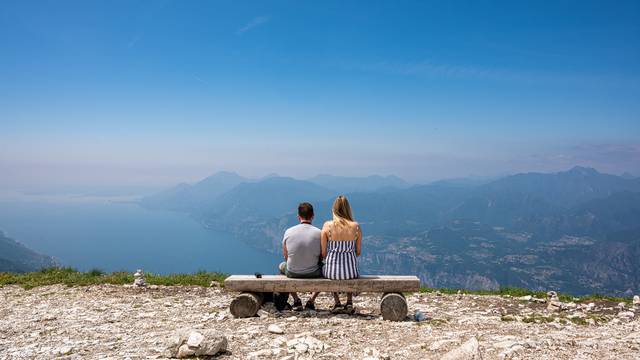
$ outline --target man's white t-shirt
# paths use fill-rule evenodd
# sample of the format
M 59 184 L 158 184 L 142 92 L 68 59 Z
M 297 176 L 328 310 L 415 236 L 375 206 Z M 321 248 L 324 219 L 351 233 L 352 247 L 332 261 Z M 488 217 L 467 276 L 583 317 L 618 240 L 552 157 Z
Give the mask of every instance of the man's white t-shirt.
M 286 230 L 283 239 L 283 245 L 286 244 L 288 256 L 287 265 L 287 271 L 298 274 L 306 274 L 314 272 L 321 268 L 320 262 L 321 252 L 321 230 L 310 224 L 302 223 Z

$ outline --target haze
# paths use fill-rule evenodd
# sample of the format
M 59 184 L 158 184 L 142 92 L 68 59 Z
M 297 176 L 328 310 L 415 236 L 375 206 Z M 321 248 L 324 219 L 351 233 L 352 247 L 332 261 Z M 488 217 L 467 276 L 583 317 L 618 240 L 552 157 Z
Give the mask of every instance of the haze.
M 274 172 L 300 178 L 326 173 L 349 176 L 394 174 L 414 182 L 472 175 L 491 176 L 527 171 L 558 171 L 577 165 L 594 167 L 603 172 L 640 174 L 640 4 L 636 1 L 569 1 L 547 2 L 477 1 L 327 2 L 139 1 L 16 1 L 3 3 L 0 19 L 0 189 L 39 189 L 89 186 L 167 186 L 184 181 L 193 181 L 220 170 L 231 170 L 252 178 Z

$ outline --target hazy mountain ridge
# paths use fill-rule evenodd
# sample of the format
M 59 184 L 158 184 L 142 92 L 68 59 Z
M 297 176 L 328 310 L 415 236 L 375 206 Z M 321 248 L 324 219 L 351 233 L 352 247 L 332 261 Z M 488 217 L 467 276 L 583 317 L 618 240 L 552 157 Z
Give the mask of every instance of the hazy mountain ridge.
M 22 244 L 6 236 L 4 232 L 0 231 L 0 272 L 23 272 L 36 271 L 45 268 L 53 267 L 58 265 L 56 261 L 51 257 L 39 254 L 28 248 Z
M 640 254 L 638 250 L 640 218 L 640 179 L 602 174 L 591 168 L 576 167 L 564 172 L 547 174 L 535 173 L 517 174 L 486 183 L 444 182 L 348 194 L 356 217 L 365 231 L 365 250 L 361 261 L 364 271 L 374 273 L 416 273 L 428 286 L 474 288 L 494 288 L 498 286 L 520 286 L 536 289 L 552 288 L 578 293 L 619 293 L 640 287 Z M 195 207 L 188 211 L 208 226 L 229 231 L 256 247 L 278 253 L 283 230 L 295 223 L 295 207 L 299 201 L 312 201 L 316 209 L 316 225 L 328 219 L 333 198 L 338 193 L 309 181 L 278 177 L 272 177 L 259 181 L 240 184 L 209 203 L 205 210 Z
M 365 177 L 346 177 L 321 174 L 307 180 L 308 181 L 339 193 L 368 192 L 406 188 L 411 186 L 408 182 L 396 176 L 391 175 L 387 176 L 373 175 Z

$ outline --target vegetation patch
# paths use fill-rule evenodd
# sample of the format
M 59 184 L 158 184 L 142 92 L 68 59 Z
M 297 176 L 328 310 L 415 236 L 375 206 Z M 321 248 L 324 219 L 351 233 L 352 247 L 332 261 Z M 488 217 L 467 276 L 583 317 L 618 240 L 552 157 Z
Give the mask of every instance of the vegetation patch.
M 554 321 L 555 321 L 555 317 L 551 316 L 545 316 L 537 314 L 534 314 L 523 318 L 522 322 L 527 323 L 550 323 Z
M 72 268 L 65 267 L 63 268 L 54 268 L 44 269 L 38 272 L 20 273 L 0 273 L 0 286 L 11 285 L 19 285 L 26 289 L 30 289 L 36 287 L 57 284 L 63 284 L 69 286 L 83 286 L 103 284 L 112 284 L 117 285 L 132 284 L 134 279 L 133 273 L 127 272 L 117 272 L 107 273 L 98 269 L 94 269 L 86 272 L 81 272 Z M 191 274 L 176 274 L 162 275 L 150 273 L 145 273 L 146 282 L 151 285 L 180 285 L 189 286 L 191 285 L 208 287 L 212 281 L 216 281 L 222 284 L 227 275 L 219 273 L 202 271 Z
M 419 289 L 421 293 L 433 293 L 438 292 L 442 294 L 457 294 L 459 291 L 461 294 L 476 295 L 491 295 L 502 296 L 521 297 L 529 295 L 536 298 L 547 299 L 546 291 L 535 291 L 523 288 L 507 287 L 494 290 L 475 290 L 455 289 L 423 287 Z M 598 294 L 576 297 L 570 294 L 558 293 L 559 301 L 566 302 L 585 303 L 602 301 L 615 302 L 615 303 L 624 302 L 628 304 L 632 303 L 632 297 L 618 297 L 602 295 Z

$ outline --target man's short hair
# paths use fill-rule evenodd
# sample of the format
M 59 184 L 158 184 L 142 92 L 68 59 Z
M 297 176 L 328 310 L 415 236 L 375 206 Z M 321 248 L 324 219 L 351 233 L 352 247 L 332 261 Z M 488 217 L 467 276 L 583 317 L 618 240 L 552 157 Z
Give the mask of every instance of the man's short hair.
M 306 220 L 310 220 L 313 218 L 314 214 L 313 206 L 309 203 L 308 202 L 304 202 L 299 204 L 298 209 L 298 214 L 301 218 Z

